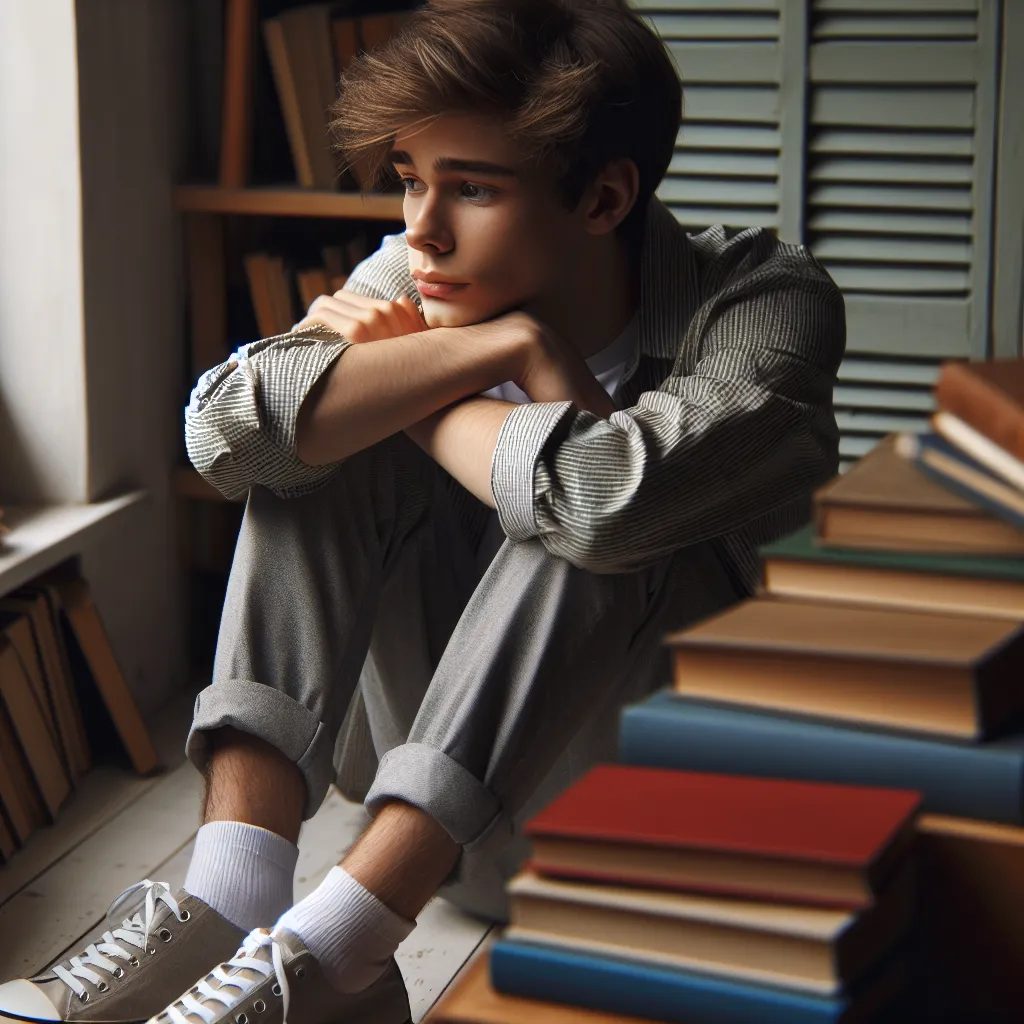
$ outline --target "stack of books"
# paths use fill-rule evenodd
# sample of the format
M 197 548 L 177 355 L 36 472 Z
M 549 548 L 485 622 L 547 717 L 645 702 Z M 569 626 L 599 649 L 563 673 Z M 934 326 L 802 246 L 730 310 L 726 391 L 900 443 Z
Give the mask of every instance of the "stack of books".
M 1003 500 L 978 499 L 948 465 L 926 461 L 933 451 L 962 466 L 970 456 L 948 438 L 995 427 L 947 383 L 970 377 L 986 382 L 986 408 L 1000 411 L 999 424 L 1024 423 L 1024 374 L 1019 363 L 945 367 L 937 389 L 936 427 L 952 433 L 890 438 L 815 495 L 815 524 L 764 549 L 764 586 L 757 596 L 667 639 L 674 657 L 674 685 L 622 713 L 619 756 L 631 765 L 917 790 L 923 795 L 919 832 L 922 919 L 914 947 L 920 1017 L 929 1020 L 1009 1020 L 1024 1002 L 1024 735 L 1024 532 Z M 972 467 L 1011 493 L 1015 486 L 988 461 Z M 1008 459 L 1011 438 L 1003 432 L 997 443 Z
M 80 777 L 90 769 L 93 754 L 87 723 L 98 724 L 97 713 L 101 706 L 139 772 L 156 769 L 159 760 L 133 698 L 119 670 L 88 587 L 82 578 L 47 576 L 0 598 L 0 859 L 9 860 L 37 829 L 53 822 Z
M 4 511 L 2 507 L 0 507 L 0 546 L 3 542 L 3 537 L 9 533 L 10 529 L 4 521 Z

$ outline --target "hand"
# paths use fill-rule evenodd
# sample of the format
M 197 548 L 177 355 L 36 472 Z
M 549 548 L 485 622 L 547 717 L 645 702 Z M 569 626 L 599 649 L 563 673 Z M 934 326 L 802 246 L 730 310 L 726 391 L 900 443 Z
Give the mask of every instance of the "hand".
M 314 300 L 305 316 L 292 330 L 297 330 L 315 323 L 322 324 L 342 335 L 351 342 L 358 344 L 406 335 L 426 330 L 427 325 L 415 303 L 405 296 L 389 301 L 368 298 L 342 289 L 331 296 L 323 295 Z
M 572 401 L 579 409 L 589 411 L 606 420 L 615 410 L 615 403 L 595 377 L 580 354 L 552 330 L 525 312 L 515 312 L 496 319 L 493 323 L 502 325 L 521 339 L 520 356 L 513 381 L 533 400 L 543 402 Z

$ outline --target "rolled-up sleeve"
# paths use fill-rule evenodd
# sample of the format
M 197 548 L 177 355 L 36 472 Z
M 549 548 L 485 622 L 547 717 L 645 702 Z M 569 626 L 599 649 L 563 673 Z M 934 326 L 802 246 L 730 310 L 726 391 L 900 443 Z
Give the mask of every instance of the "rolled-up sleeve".
M 299 411 L 310 390 L 352 343 L 327 327 L 317 326 L 257 341 L 239 348 L 227 361 L 201 375 L 185 411 L 185 439 L 188 458 L 201 475 L 229 499 L 244 496 L 253 484 L 263 485 L 281 497 L 296 497 L 322 487 L 337 471 L 339 463 L 313 467 L 301 461 L 296 454 L 296 430 Z M 379 250 L 355 267 L 344 289 L 369 297 L 392 300 L 401 295 L 418 296 L 408 270 L 408 251 L 404 235 L 385 235 Z
M 564 402 L 520 406 L 510 414 L 500 432 L 492 464 L 492 488 L 501 523 L 511 540 L 538 537 L 549 551 L 593 572 L 619 572 L 639 569 L 681 548 L 740 528 L 769 511 L 805 496 L 837 470 L 839 438 L 831 403 L 835 377 L 845 346 L 845 318 L 842 296 L 823 270 L 781 275 L 761 274 L 757 288 L 724 289 L 692 323 L 672 373 L 657 390 L 644 392 L 632 408 L 615 412 L 607 421 Z M 684 370 L 685 352 L 697 353 L 691 367 Z

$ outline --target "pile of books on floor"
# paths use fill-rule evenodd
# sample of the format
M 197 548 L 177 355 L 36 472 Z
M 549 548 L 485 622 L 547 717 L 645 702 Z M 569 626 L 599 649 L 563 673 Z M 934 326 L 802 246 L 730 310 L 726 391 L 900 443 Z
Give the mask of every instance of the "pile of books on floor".
M 623 711 L 618 752 L 624 766 L 598 772 L 657 770 L 676 775 L 679 789 L 634 775 L 605 775 L 599 792 L 590 791 L 588 832 L 577 787 L 534 821 L 535 864 L 511 884 L 512 927 L 440 1008 L 443 1021 L 574 1020 L 573 1004 L 641 1018 L 692 1022 L 874 1020 L 894 984 L 893 1019 L 978 1022 L 1020 1020 L 1024 999 L 1024 534 L 1014 512 L 1021 490 L 1006 474 L 1024 454 L 1024 370 L 1019 362 L 945 367 L 937 389 L 936 436 L 891 437 L 816 494 L 814 525 L 765 548 L 764 585 L 755 597 L 667 638 L 674 662 L 672 686 Z M 774 942 L 788 954 L 765 975 L 750 974 L 755 899 L 780 894 L 763 888 L 784 851 L 766 841 L 788 833 L 791 857 L 804 845 L 803 869 L 860 821 L 840 808 L 857 793 L 882 821 L 890 800 L 921 794 L 912 860 L 917 870 L 917 919 L 901 945 L 897 871 L 886 888 L 872 889 L 872 909 L 857 911 L 826 940 L 813 941 L 795 907 L 811 904 L 807 887 L 775 921 Z M 729 914 L 705 912 L 691 951 L 706 962 L 670 965 L 651 950 L 702 896 L 687 874 L 695 862 L 678 848 L 660 858 L 638 824 L 647 812 L 666 831 L 710 838 L 723 813 L 748 842 L 743 897 Z M 753 783 L 824 785 L 818 807 L 803 818 L 806 832 L 780 830 L 800 805 L 795 790 L 758 793 Z M 730 804 L 724 788 L 686 805 L 684 779 L 732 777 L 746 800 Z M 733 860 L 719 834 L 699 866 L 719 880 Z M 872 934 L 858 972 L 844 973 L 842 939 Z M 636 874 L 638 844 L 664 889 L 671 869 L 675 892 L 654 893 L 651 877 Z M 607 884 L 550 877 L 552 867 L 619 882 L 613 898 Z M 816 948 L 832 975 L 795 974 Z M 807 990 L 808 982 L 832 983 L 832 992 Z M 946 462 L 928 462 L 923 453 L 940 451 Z M 797 954 L 796 921 L 807 930 Z M 948 386 L 969 377 L 985 386 Z M 732 945 L 720 933 L 728 921 Z
M 85 580 L 58 572 L 0 597 L 0 859 L 9 860 L 37 829 L 53 822 L 79 779 L 89 770 L 92 760 L 89 725 L 97 737 L 103 735 L 97 713 L 101 707 L 140 773 L 157 768 L 157 756 L 134 700 L 121 675 Z M 85 715 L 81 695 L 86 697 Z
M 343 288 L 351 271 L 371 253 L 370 240 L 366 231 L 359 231 L 343 244 L 323 246 L 321 250 L 322 265 L 294 270 L 289 259 L 264 252 L 253 252 L 246 255 L 243 261 L 258 330 L 261 337 L 270 337 L 288 332 L 305 314 L 315 299 L 322 295 L 332 295 Z

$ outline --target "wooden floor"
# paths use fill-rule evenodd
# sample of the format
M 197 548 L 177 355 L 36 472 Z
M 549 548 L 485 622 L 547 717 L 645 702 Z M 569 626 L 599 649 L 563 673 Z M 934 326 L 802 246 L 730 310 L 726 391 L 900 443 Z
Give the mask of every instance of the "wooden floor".
M 85 777 L 55 824 L 36 833 L 0 872 L 0 981 L 34 974 L 55 961 L 79 952 L 109 927 L 104 920 L 109 902 L 129 885 L 144 878 L 168 882 L 173 889 L 183 884 L 197 828 L 201 777 L 184 759 L 183 746 L 194 701 L 185 694 L 160 715 L 156 740 L 168 770 L 153 778 L 141 779 L 126 770 L 99 766 Z M 486 936 L 490 928 L 442 899 L 433 899 L 419 916 L 417 928 L 398 949 L 397 959 L 408 988 L 414 1022 L 422 1018 Z M 316 816 L 304 825 L 300 838 L 295 890 L 297 900 L 312 890 L 353 842 L 368 820 L 362 806 L 350 804 L 333 789 Z

